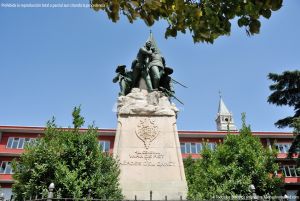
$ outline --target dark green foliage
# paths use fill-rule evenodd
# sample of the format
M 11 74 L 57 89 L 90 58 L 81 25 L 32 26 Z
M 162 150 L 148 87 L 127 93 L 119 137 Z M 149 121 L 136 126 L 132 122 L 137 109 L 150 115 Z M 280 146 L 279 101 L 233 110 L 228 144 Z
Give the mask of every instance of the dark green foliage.
M 293 143 L 289 152 L 291 158 L 293 154 L 298 153 L 298 160 L 297 164 L 299 169 L 300 163 L 300 123 L 300 71 L 296 70 L 294 71 L 286 71 L 281 74 L 270 73 L 268 76 L 275 84 L 270 85 L 270 90 L 274 92 L 268 97 L 268 102 L 274 104 L 278 106 L 289 106 L 294 108 L 295 113 L 293 116 L 289 116 L 279 120 L 274 124 L 280 128 L 289 127 L 293 127 L 295 136 Z
M 280 128 L 287 127 L 287 126 L 292 127 L 294 117 L 295 118 L 300 117 L 300 71 L 296 70 L 297 71 L 286 71 L 281 74 L 270 73 L 268 76 L 274 83 L 275 84 L 270 85 L 270 89 L 272 93 L 268 98 L 268 102 L 272 104 L 274 104 L 278 106 L 283 106 L 288 105 L 286 106 L 294 107 L 295 114 L 293 116 L 289 116 L 285 118 L 279 120 L 274 124 Z
M 115 0 L 91 0 L 91 7 L 96 11 L 102 10 L 106 12 L 110 20 L 117 22 L 121 14 L 127 17 L 130 23 L 138 19 L 142 19 L 148 26 L 152 26 L 157 20 L 164 20 L 168 22 L 168 26 L 165 33 L 165 37 L 176 37 L 178 32 L 186 33 L 189 30 L 193 35 L 194 42 L 206 42 L 213 43 L 215 39 L 221 36 L 230 34 L 231 30 L 231 22 L 234 18 L 238 19 L 238 23 L 239 27 L 245 27 L 248 35 L 256 34 L 259 33 L 261 24 L 260 21 L 260 15 L 268 19 L 271 17 L 272 11 L 275 11 L 281 8 L 283 0 L 198 0 Z
M 223 198 L 219 196 L 251 196 L 252 194 L 249 187 L 252 183 L 256 188 L 256 193 L 259 195 L 281 195 L 280 187 L 282 183 L 281 179 L 276 177 L 274 173 L 278 170 L 278 165 L 275 161 L 276 157 L 276 152 L 263 147 L 259 139 L 253 136 L 249 127 L 244 123 L 239 135 L 228 134 L 225 138 L 223 143 L 218 145 L 215 151 L 205 148 L 202 152 L 202 159 L 199 159 L 192 163 L 189 158 L 185 163 L 185 168 L 187 176 L 188 186 L 189 191 L 187 196 L 191 199 L 196 200 L 218 198 Z
M 294 128 L 294 135 L 295 137 L 291 147 L 289 151 L 289 157 L 292 158 L 294 158 L 296 160 L 298 171 L 299 174 L 300 172 L 300 118 L 298 117 L 299 118 L 295 118 L 292 125 Z M 298 154 L 298 158 L 294 157 L 294 154 Z
M 60 194 L 61 197 L 80 198 L 85 198 L 90 188 L 92 197 L 97 198 L 122 199 L 118 181 L 119 171 L 118 163 L 109 155 L 101 152 L 97 139 L 97 129 L 91 126 L 85 132 L 79 132 L 79 127 L 84 124 L 84 119 L 80 115 L 80 107 L 73 110 L 73 118 L 74 128 L 63 129 L 56 126 L 54 120 L 48 122 L 45 132 L 45 136 L 38 139 L 34 146 L 28 146 L 18 161 L 14 161 L 13 165 L 14 171 L 14 179 L 13 190 L 16 200 L 22 200 L 26 197 L 34 197 L 37 195 L 41 197 L 42 192 L 46 190 L 51 182 L 55 183 L 55 193 Z
M 295 134 L 294 142 L 291 147 L 290 150 L 291 153 L 300 153 L 300 118 L 295 118 L 293 123 L 292 125 L 294 128 L 294 136 Z
M 184 164 L 186 179 L 188 183 L 188 186 L 192 186 L 193 184 L 194 173 L 195 169 L 194 170 L 195 166 L 195 160 L 190 157 L 192 156 L 189 156 L 189 157 L 183 160 Z

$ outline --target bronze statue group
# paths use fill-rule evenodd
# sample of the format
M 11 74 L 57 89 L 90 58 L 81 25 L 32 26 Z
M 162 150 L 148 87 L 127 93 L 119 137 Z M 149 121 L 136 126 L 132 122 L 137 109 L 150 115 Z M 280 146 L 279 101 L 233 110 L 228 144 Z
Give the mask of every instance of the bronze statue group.
M 172 81 L 174 81 L 170 76 L 173 72 L 172 68 L 166 66 L 164 57 L 160 53 L 158 49 L 154 43 L 148 40 L 144 46 L 139 49 L 136 59 L 134 59 L 131 66 L 131 70 L 127 70 L 125 65 L 121 65 L 117 66 L 116 71 L 117 75 L 113 79 L 114 84 L 119 81 L 120 87 L 120 91 L 119 96 L 125 96 L 132 91 L 130 90 L 135 87 L 139 88 L 140 80 L 144 78 L 147 88 L 148 92 L 157 91 L 161 91 L 167 96 L 176 98 L 180 102 L 174 95 L 174 91 Z

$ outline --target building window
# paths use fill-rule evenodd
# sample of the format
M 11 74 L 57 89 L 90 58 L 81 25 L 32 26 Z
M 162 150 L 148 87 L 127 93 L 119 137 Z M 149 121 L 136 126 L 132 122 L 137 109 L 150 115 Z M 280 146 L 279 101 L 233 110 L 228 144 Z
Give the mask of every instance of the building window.
M 9 137 L 7 143 L 6 148 L 15 149 L 24 149 L 25 146 L 31 143 L 34 143 L 35 141 L 35 139 L 33 138 L 21 138 L 13 137 Z
M 195 143 L 187 142 L 185 143 L 180 143 L 181 149 L 181 153 L 186 154 L 197 154 L 201 152 L 202 150 L 202 144 L 200 143 Z
M 0 174 L 13 174 L 12 169 L 11 162 L 9 161 L 2 161 L 0 170 Z
M 290 149 L 291 145 L 290 143 L 276 143 L 275 146 L 279 153 L 288 153 L 289 149 Z
M 202 150 L 202 144 L 200 143 L 196 143 L 196 147 L 197 153 L 200 153 Z
M 110 148 L 110 141 L 102 141 L 102 139 L 99 143 L 100 147 L 103 152 L 109 152 Z
M 286 177 L 300 177 L 300 173 L 296 171 L 298 170 L 297 169 L 295 165 L 290 165 L 286 166 L 282 166 L 282 167 L 281 169 L 285 176 Z
M 211 150 L 215 150 L 216 148 L 216 143 L 207 143 L 208 148 Z

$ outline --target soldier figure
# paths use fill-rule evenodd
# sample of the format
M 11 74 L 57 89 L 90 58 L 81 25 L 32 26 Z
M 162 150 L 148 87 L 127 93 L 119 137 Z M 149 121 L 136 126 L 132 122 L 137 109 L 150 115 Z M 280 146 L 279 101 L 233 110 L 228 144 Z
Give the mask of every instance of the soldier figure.
M 126 65 L 119 65 L 118 67 L 117 65 L 116 71 L 117 75 L 113 78 L 113 83 L 115 83 L 119 81 L 120 89 L 119 97 L 120 96 L 124 96 L 131 92 L 132 84 L 132 78 L 133 76 L 131 71 L 127 71 L 126 69 Z
M 169 67 L 165 67 L 164 70 L 164 72 L 160 80 L 159 87 L 159 89 L 165 93 L 168 97 L 170 97 L 174 96 L 175 92 L 173 87 L 172 78 L 169 76 L 173 73 L 173 69 Z
M 166 66 L 164 57 L 162 56 L 151 33 L 150 32 L 150 36 L 144 46 L 139 49 L 136 59 L 134 59 L 131 65 L 131 71 L 127 71 L 125 65 L 119 65 L 116 70 L 117 76 L 113 80 L 114 84 L 119 81 L 120 87 L 120 96 L 125 96 L 130 93 L 132 88 L 137 87 L 141 87 L 139 83 L 142 77 L 145 81 L 148 92 L 152 92 L 154 90 L 158 90 L 163 92 L 167 97 L 176 99 L 179 102 L 183 104 L 175 95 L 175 91 L 173 87 L 173 82 L 187 88 L 187 87 L 173 79 L 169 76 L 174 72 L 172 68 Z
M 148 90 L 148 91 L 152 91 L 153 88 L 152 87 L 151 78 L 148 72 L 147 65 L 152 54 L 153 54 L 153 50 L 151 48 L 152 46 L 151 41 L 147 41 L 145 45 L 146 46 L 141 47 L 138 52 L 137 57 L 133 62 L 132 64 L 133 76 L 133 87 L 138 87 L 141 76 L 145 80 Z
M 156 48 L 153 48 L 153 53 L 151 56 L 150 61 L 148 64 L 147 68 L 150 75 L 153 89 L 158 89 L 159 87 L 159 83 L 164 71 L 165 64 L 165 60 Z
M 163 92 L 169 99 L 169 101 L 171 97 L 177 100 L 179 103 L 184 104 L 183 102 L 178 99 L 175 95 L 175 91 L 173 87 L 173 82 L 177 83 L 186 88 L 187 87 L 178 82 L 172 79 L 170 76 L 173 72 L 173 69 L 169 67 L 165 67 L 164 70 L 164 72 L 160 80 L 160 83 L 159 90 Z

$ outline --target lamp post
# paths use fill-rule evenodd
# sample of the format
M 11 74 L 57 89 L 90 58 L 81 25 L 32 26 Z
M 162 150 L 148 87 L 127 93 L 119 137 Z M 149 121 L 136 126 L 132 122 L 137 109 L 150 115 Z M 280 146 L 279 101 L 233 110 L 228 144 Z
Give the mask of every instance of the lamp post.
M 53 197 L 53 191 L 55 187 L 54 183 L 51 183 L 49 186 L 49 190 L 48 194 L 47 201 L 52 201 Z
M 88 191 L 88 199 L 91 199 L 91 194 L 92 190 L 90 188 Z
M 258 198 L 255 191 L 255 187 L 252 183 L 249 187 L 252 193 L 252 200 L 256 200 L 254 201 L 258 200 Z
M 2 191 L 0 195 L 0 200 L 3 201 L 4 201 L 4 193 Z

